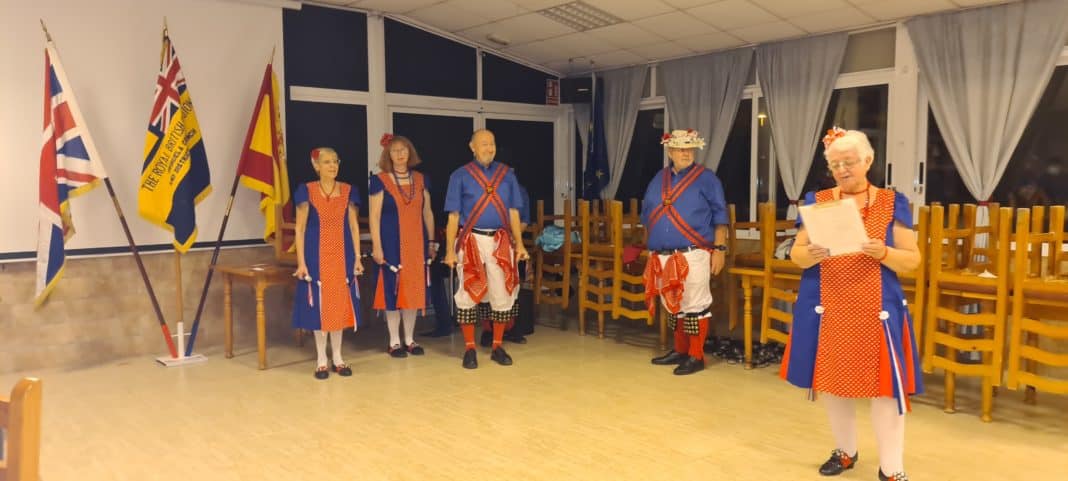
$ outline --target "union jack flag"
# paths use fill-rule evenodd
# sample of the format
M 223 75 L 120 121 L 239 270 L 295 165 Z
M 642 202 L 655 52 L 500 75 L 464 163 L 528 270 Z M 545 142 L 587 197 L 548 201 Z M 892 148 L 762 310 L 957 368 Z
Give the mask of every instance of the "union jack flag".
M 168 37 L 164 37 L 165 46 L 162 53 L 161 67 L 155 88 L 154 101 L 150 116 L 150 126 L 156 128 L 161 133 L 166 132 L 170 124 L 172 114 L 180 108 L 180 91 L 185 91 L 185 80 L 173 44 Z
M 46 43 L 45 61 L 43 143 L 40 159 L 39 194 L 39 220 L 36 295 L 35 302 L 39 307 L 62 275 L 65 260 L 64 245 L 74 233 L 69 207 L 69 199 L 91 190 L 107 177 L 78 107 L 54 45 L 50 42 Z

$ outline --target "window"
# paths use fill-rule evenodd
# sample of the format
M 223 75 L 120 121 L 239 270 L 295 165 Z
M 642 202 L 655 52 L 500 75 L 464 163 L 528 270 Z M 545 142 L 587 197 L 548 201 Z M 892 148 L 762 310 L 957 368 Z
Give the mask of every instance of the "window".
M 283 22 L 285 69 L 285 81 L 289 85 L 364 91 L 368 90 L 367 24 L 366 14 L 348 11 L 305 5 L 301 10 L 283 9 Z
M 868 173 L 868 178 L 872 184 L 882 187 L 886 184 L 886 173 L 888 85 L 877 85 L 835 90 L 832 94 L 820 133 L 822 139 L 822 133 L 834 126 L 850 130 L 859 130 L 866 134 L 875 152 L 873 165 Z M 835 183 L 828 169 L 823 154 L 823 144 L 818 142 L 802 192 L 814 191 L 834 187 Z M 785 218 L 790 203 L 779 175 L 776 200 L 777 214 L 780 218 Z
M 558 77 L 519 64 L 491 54 L 484 54 L 483 59 L 483 100 L 517 102 L 544 105 L 546 100 L 546 81 Z
M 991 200 L 1013 207 L 1026 208 L 1036 205 L 1068 204 L 1068 190 L 1063 186 L 1068 185 L 1068 139 L 1063 132 L 1063 123 L 1068 114 L 1068 66 L 1059 66 L 1055 70 L 1038 105 L 1016 147 L 1006 169 L 995 190 Z M 973 202 L 977 200 L 965 187 L 958 171 L 953 162 L 933 115 L 929 111 L 926 176 L 926 202 L 958 203 Z
M 895 67 L 895 50 L 896 28 L 887 28 L 850 35 L 847 44 L 839 73 L 847 73 Z
M 746 221 L 751 219 L 750 196 L 753 186 L 751 181 L 751 126 L 753 101 L 749 99 L 743 99 L 740 105 L 726 142 L 716 173 L 724 187 L 724 192 L 727 204 L 735 204 L 736 218 L 740 221 Z
M 475 99 L 477 90 L 476 52 L 473 48 L 387 18 L 384 23 L 386 86 L 386 92 L 470 99 Z
M 665 112 L 662 108 L 639 111 L 623 173 L 619 186 L 616 192 L 615 199 L 626 202 L 633 198 L 643 199 L 648 184 L 658 171 L 664 167 L 664 150 L 660 143 L 664 130 Z

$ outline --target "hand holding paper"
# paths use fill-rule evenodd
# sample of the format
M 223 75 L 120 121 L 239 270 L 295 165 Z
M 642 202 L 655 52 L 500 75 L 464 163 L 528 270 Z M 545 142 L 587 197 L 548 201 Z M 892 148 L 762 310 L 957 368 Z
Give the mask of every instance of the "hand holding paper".
M 836 256 L 860 252 L 864 244 L 869 240 L 854 198 L 847 198 L 834 201 L 801 206 L 799 210 L 803 223 L 812 243 L 829 250 L 831 256 Z

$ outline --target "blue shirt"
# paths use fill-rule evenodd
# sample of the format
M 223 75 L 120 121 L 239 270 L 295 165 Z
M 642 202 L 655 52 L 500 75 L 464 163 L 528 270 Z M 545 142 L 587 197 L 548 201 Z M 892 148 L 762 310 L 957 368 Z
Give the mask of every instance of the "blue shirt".
M 657 207 L 663 204 L 662 192 L 664 175 L 671 175 L 671 185 L 674 186 L 694 168 L 705 170 L 672 204 L 683 221 L 688 225 L 709 245 L 715 244 L 714 228 L 718 225 L 729 225 L 729 220 L 722 186 L 720 181 L 711 170 L 696 163 L 677 173 L 670 168 L 663 169 L 651 180 L 643 199 L 641 219 L 648 230 L 648 248 L 652 250 L 675 249 L 682 248 L 695 244 L 678 230 L 665 213 L 653 226 L 649 226 L 649 218 Z
M 468 172 L 466 166 L 462 166 L 454 171 L 450 177 L 444 204 L 444 210 L 448 213 L 459 213 L 461 226 L 468 222 L 468 216 L 484 192 L 482 185 Z M 489 181 L 499 169 L 508 169 L 496 192 L 503 202 L 505 209 L 519 209 L 522 202 L 518 183 L 515 175 L 509 167 L 495 161 L 484 167 L 476 161 L 471 161 L 475 168 L 481 170 L 483 174 Z M 480 229 L 495 230 L 508 226 L 508 219 L 501 219 L 496 208 L 491 202 L 484 210 L 474 226 Z

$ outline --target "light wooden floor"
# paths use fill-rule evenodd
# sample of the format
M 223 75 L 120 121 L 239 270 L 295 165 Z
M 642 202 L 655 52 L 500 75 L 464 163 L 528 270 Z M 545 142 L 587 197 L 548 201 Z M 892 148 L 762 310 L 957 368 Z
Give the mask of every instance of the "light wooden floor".
M 517 363 L 510 367 L 498 366 L 480 349 L 480 368 L 471 372 L 460 367 L 461 337 L 421 340 L 429 352 L 423 358 L 390 359 L 381 350 L 385 343 L 381 327 L 362 331 L 346 345 L 347 360 L 353 364 L 353 378 L 313 379 L 313 346 L 300 349 L 276 342 L 268 349 L 270 370 L 257 371 L 255 348 L 243 348 L 233 360 L 211 351 L 206 364 L 167 369 L 144 357 L 75 371 L 36 373 L 44 379 L 45 406 L 42 470 L 43 480 L 504 480 L 820 480 L 816 469 L 833 447 L 821 407 L 776 377 L 776 366 L 750 371 L 720 362 L 689 378 L 672 376 L 669 367 L 650 366 L 648 359 L 656 353 L 654 331 L 636 328 L 613 329 L 604 341 L 542 324 L 526 345 L 506 345 Z M 1019 393 L 1005 392 L 996 400 L 995 423 L 980 423 L 974 389 L 964 388 L 957 415 L 943 414 L 938 390 L 916 400 L 907 427 L 906 467 L 913 480 L 1065 480 L 1068 472 L 1068 412 L 1064 398 L 1042 395 L 1038 407 L 1022 404 Z M 839 480 L 876 480 L 877 456 L 865 405 L 859 409 L 861 462 Z M 1 386 L 11 386 L 17 375 L 0 376 Z

